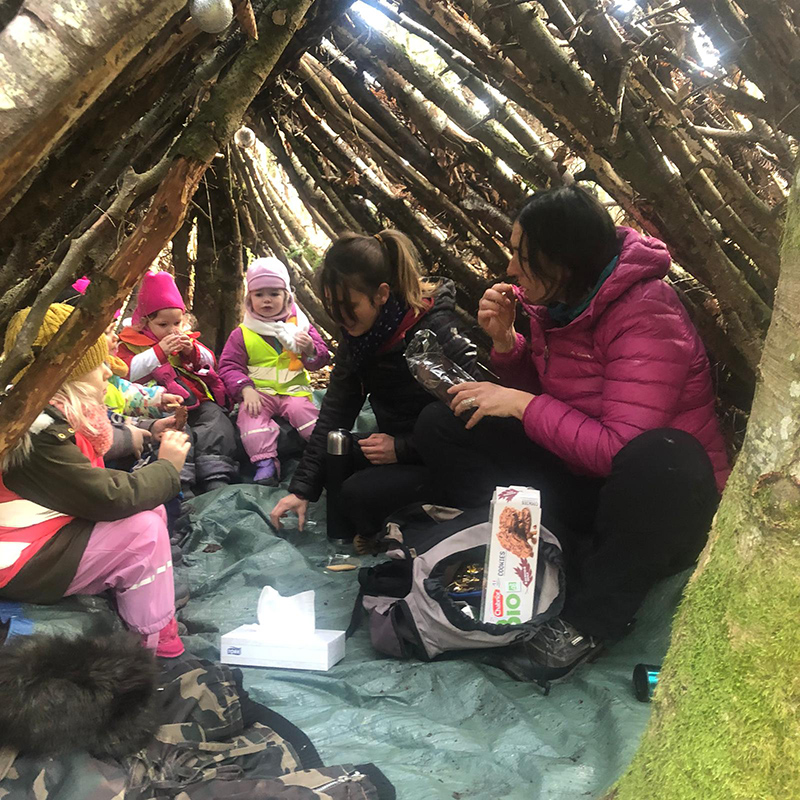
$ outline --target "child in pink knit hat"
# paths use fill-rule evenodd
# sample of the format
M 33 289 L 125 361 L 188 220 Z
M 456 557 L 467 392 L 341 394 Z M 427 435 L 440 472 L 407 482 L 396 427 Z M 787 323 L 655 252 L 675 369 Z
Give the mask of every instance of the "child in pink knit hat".
M 117 354 L 128 364 L 130 381 L 151 382 L 164 386 L 167 392 L 181 396 L 188 411 L 188 422 L 194 447 L 181 481 L 186 495 L 197 485 L 207 492 L 236 480 L 237 474 L 235 431 L 226 410 L 228 400 L 224 385 L 216 371 L 216 360 L 213 352 L 198 341 L 199 333 L 183 331 L 182 325 L 186 311 L 184 302 L 172 276 L 164 271 L 147 273 L 142 281 L 131 325 L 122 329 Z
M 256 467 L 255 482 L 275 486 L 279 477 L 277 454 L 278 427 L 273 418 L 283 417 L 308 441 L 319 414 L 312 400 L 308 370 L 320 369 L 329 362 L 330 354 L 319 334 L 294 301 L 288 272 L 284 264 L 276 258 L 260 258 L 252 263 L 246 275 L 247 292 L 244 322 L 228 338 L 220 359 L 220 374 L 231 397 L 240 403 L 237 422 L 245 449 Z

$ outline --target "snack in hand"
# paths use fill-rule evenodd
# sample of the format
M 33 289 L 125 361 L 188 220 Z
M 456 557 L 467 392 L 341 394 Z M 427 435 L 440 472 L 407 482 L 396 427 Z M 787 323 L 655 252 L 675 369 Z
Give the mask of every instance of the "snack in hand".
M 181 431 L 185 428 L 188 418 L 188 410 L 185 406 L 181 405 L 174 411 L 175 423 L 175 430 Z

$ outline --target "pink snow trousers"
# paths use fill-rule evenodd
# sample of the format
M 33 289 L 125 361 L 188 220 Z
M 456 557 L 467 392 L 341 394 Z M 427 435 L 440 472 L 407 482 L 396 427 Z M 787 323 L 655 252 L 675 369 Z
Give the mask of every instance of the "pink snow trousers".
M 245 450 L 253 463 L 264 459 L 276 457 L 279 429 L 273 417 L 281 417 L 287 420 L 300 434 L 305 440 L 309 440 L 320 412 L 309 397 L 277 395 L 269 395 L 259 392 L 262 401 L 259 415 L 251 416 L 241 403 L 237 421 Z
M 112 590 L 120 617 L 129 628 L 145 636 L 145 646 L 155 649 L 158 643 L 158 633 L 175 615 L 174 579 L 171 558 L 171 550 L 164 507 L 160 506 L 154 510 L 141 512 L 121 520 L 95 524 L 74 578 L 65 595 L 87 594 L 94 595 Z

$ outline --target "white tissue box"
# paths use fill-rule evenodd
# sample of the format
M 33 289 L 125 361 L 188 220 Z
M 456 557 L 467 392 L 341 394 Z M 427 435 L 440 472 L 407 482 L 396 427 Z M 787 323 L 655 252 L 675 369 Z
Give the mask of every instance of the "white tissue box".
M 327 671 L 345 656 L 345 631 L 319 630 L 301 637 L 287 638 L 271 636 L 257 624 L 241 626 L 228 633 L 221 636 L 221 662 L 232 665 Z

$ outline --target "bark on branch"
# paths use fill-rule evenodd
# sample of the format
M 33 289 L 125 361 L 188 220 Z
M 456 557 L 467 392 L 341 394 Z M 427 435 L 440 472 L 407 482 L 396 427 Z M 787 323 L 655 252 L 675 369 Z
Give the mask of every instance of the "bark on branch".
M 40 293 L 23 325 L 12 349 L 6 353 L 3 361 L 0 365 L 0 387 L 7 386 L 18 372 L 33 361 L 34 355 L 31 348 L 49 306 L 67 286 L 78 276 L 86 256 L 91 249 L 98 246 L 101 241 L 115 236 L 134 200 L 154 188 L 166 173 L 169 166 L 169 158 L 164 158 L 152 169 L 140 175 L 131 170 L 124 175 L 121 188 L 110 206 L 88 231 L 72 242 L 64 259 Z
M 226 144 L 240 124 L 245 111 L 266 80 L 311 5 L 312 0 L 278 0 L 260 20 L 258 42 L 252 42 L 238 58 L 212 92 L 177 143 L 170 166 L 143 219 L 114 255 L 100 274 L 96 274 L 84 301 L 37 357 L 22 378 L 0 405 L 0 457 L 8 451 L 52 396 L 54 388 L 60 386 L 86 349 L 102 334 L 114 311 L 180 226 L 192 196 L 202 176 L 221 144 Z

